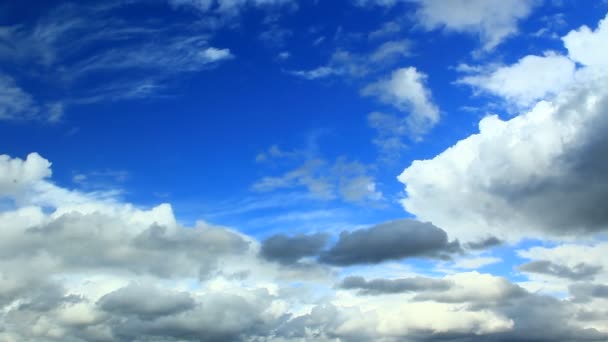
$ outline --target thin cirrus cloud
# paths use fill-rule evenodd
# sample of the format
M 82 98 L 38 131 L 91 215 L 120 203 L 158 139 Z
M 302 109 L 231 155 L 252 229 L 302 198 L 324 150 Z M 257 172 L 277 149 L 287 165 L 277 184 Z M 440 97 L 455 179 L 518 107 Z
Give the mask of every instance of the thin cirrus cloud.
M 32 26 L 15 25 L 2 27 L 0 37 L 0 59 L 16 70 L 30 68 L 39 82 L 54 84 L 56 89 L 67 89 L 66 94 L 56 93 L 52 97 L 34 100 L 25 87 L 20 87 L 8 76 L 2 76 L 3 93 L 0 97 L 0 120 L 27 120 L 58 121 L 67 106 L 97 102 L 149 97 L 166 91 L 166 81 L 184 74 L 207 70 L 235 57 L 229 49 L 211 46 L 208 41 L 218 26 L 211 20 L 198 22 L 188 27 L 173 23 L 128 21 L 120 16 L 121 4 L 111 2 L 102 6 L 81 6 L 74 4 L 65 4 L 46 13 Z M 98 81 L 100 74 L 115 73 L 115 77 L 105 81 Z M 10 102 L 1 100 L 10 96 L 16 100 Z M 86 14 L 89 20 L 81 19 Z M 129 6 L 138 6 L 137 2 Z M 82 87 L 83 81 L 88 86 Z

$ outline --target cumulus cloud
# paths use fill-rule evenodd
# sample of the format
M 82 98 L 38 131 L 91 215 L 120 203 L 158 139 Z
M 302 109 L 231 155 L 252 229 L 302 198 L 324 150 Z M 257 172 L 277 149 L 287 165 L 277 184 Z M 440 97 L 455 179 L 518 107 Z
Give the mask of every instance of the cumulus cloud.
M 438 108 L 432 101 L 431 93 L 425 84 L 427 76 L 413 67 L 396 69 L 389 78 L 375 82 L 365 87 L 362 91 L 362 95 L 378 97 L 383 102 L 391 105 L 407 114 L 397 127 L 402 126 L 404 127 L 398 130 L 407 132 L 413 139 L 418 139 L 440 121 L 440 113 Z M 372 120 L 376 123 L 380 119 L 377 114 Z M 379 127 L 385 125 L 378 123 Z
M 425 30 L 444 29 L 448 31 L 477 34 L 485 50 L 492 50 L 504 40 L 518 32 L 518 23 L 530 14 L 539 1 L 535 0 L 510 0 L 506 1 L 496 0 L 454 0 L 448 1 L 414 0 L 420 6 L 416 12 L 416 20 Z
M 512 65 L 499 67 L 485 72 L 485 73 L 466 76 L 460 79 L 459 83 L 466 84 L 478 90 L 499 96 L 519 108 L 525 108 L 539 100 L 555 94 L 569 85 L 574 78 L 576 67 L 574 62 L 568 58 L 554 53 L 549 53 L 545 56 L 525 56 L 516 63 Z
M 513 64 L 504 66 L 494 65 L 475 67 L 461 65 L 459 69 L 470 74 L 459 79 L 457 83 L 466 84 L 474 88 L 477 92 L 490 94 L 503 99 L 516 110 L 528 108 L 539 100 L 549 98 L 570 87 L 577 82 L 585 82 L 589 77 L 587 72 L 598 73 L 604 73 L 608 65 L 606 53 L 602 47 L 608 42 L 608 18 L 600 21 L 596 29 L 592 30 L 586 26 L 570 32 L 561 39 L 568 52 L 567 56 L 548 50 L 543 56 L 529 55 L 523 57 Z M 577 64 L 587 68 L 577 68 Z
M 7 75 L 0 73 L 0 121 L 4 120 L 11 121 L 36 120 L 55 122 L 60 120 L 63 114 L 63 106 L 61 102 L 54 102 L 43 104 L 39 104 L 32 96 L 32 95 L 17 85 L 14 79 Z
M 168 203 L 144 210 L 116 199 L 99 199 L 95 194 L 76 192 L 52 184 L 50 162 L 35 153 L 24 159 L 1 156 L 0 161 L 0 190 L 3 197 L 14 200 L 14 205 L 0 210 L 0 340 L 5 341 L 200 341 L 291 341 L 306 340 L 329 341 L 462 339 L 469 340 L 557 340 L 560 336 L 568 340 L 606 339 L 605 323 L 594 303 L 603 298 L 603 286 L 571 288 L 576 297 L 573 302 L 531 293 L 503 278 L 475 272 L 457 273 L 440 277 L 416 274 L 392 278 L 346 277 L 341 281 L 333 274 L 294 265 L 316 255 L 335 266 L 378 262 L 409 257 L 437 257 L 457 250 L 457 244 L 448 242 L 444 232 L 430 224 L 408 220 L 396 221 L 342 234 L 331 248 L 323 250 L 327 236 L 320 234 L 271 237 L 261 242 L 230 229 L 200 222 L 191 228 L 178 224 Z M 561 262 L 550 255 L 554 250 L 529 250 L 525 256 Z M 69 199 L 49 201 L 48 191 Z M 599 248 L 585 257 L 598 258 Z M 576 311 L 583 304 L 584 313 Z
M 425 257 L 448 258 L 449 254 L 459 250 L 458 241 L 450 242 L 445 232 L 429 223 L 425 223 L 413 220 L 406 219 L 387 222 L 365 229 L 356 230 L 351 232 L 345 231 L 341 233 L 336 244 L 320 255 L 320 260 L 325 263 L 344 266 L 359 264 L 375 264 L 390 260 L 396 260 L 408 257 Z
M 489 235 L 513 240 L 526 236 L 552 236 L 599 232 L 608 228 L 608 221 L 604 210 L 597 204 L 606 201 L 608 181 L 604 176 L 607 165 L 600 156 L 608 144 L 602 133 L 607 127 L 606 110 L 608 106 L 607 77 L 594 77 L 549 101 L 540 102 L 529 112 L 504 122 L 496 116 L 487 116 L 479 124 L 480 132 L 465 139 L 430 160 L 413 162 L 398 178 L 406 185 L 407 198 L 402 201 L 406 210 L 445 229 L 453 236 L 470 240 Z
M 344 157 L 339 157 L 332 164 L 323 159 L 317 158 L 305 159 L 300 166 L 279 176 L 269 176 L 263 177 L 254 183 L 251 188 L 257 192 L 267 192 L 304 187 L 317 199 L 328 200 L 339 198 L 347 202 L 363 204 L 369 202 L 378 202 L 384 200 L 382 192 L 378 190 L 375 178 L 369 174 L 370 167 L 357 161 L 350 161 Z M 282 151 L 274 145 L 266 152 L 257 155 L 256 162 L 266 161 L 272 158 L 301 159 L 307 157 L 307 153 L 303 153 Z
M 487 238 L 465 244 L 465 247 L 470 249 L 475 250 L 485 249 L 500 245 L 504 242 L 493 236 Z

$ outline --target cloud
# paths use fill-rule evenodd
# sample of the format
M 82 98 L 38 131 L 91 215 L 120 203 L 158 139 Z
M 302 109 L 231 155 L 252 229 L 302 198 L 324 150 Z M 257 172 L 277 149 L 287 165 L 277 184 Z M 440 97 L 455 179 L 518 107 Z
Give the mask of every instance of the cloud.
M 350 161 L 343 157 L 338 157 L 335 162 L 329 163 L 323 159 L 317 158 L 305 159 L 302 165 L 279 176 L 267 176 L 260 179 L 251 186 L 252 190 L 258 192 L 268 192 L 301 187 L 305 187 L 311 195 L 318 199 L 325 200 L 332 200 L 339 198 L 347 202 L 355 203 L 376 202 L 384 200 L 384 196 L 377 188 L 375 178 L 368 174 L 369 167 L 357 161 Z M 272 159 L 301 159 L 307 157 L 306 153 L 283 151 L 274 145 L 266 152 L 256 155 L 256 161 L 260 162 Z
M 443 29 L 447 31 L 469 33 L 478 35 L 484 50 L 492 50 L 509 36 L 515 35 L 518 31 L 518 23 L 530 15 L 534 8 L 541 1 L 533 0 L 454 0 L 450 1 L 414 0 L 419 6 L 416 12 L 416 20 L 425 30 Z
M 464 247 L 474 250 L 478 250 L 485 249 L 496 246 L 500 245 L 504 242 L 499 239 L 493 236 L 474 242 L 470 242 L 464 245 L 466 246 Z
M 469 85 L 477 92 L 490 94 L 503 99 L 515 110 L 527 109 L 539 100 L 550 98 L 578 82 L 585 82 L 589 77 L 588 73 L 591 67 L 594 73 L 603 73 L 608 67 L 608 55 L 604 59 L 605 50 L 599 47 L 608 42 L 608 19 L 605 18 L 599 22 L 597 29 L 592 30 L 586 26 L 570 32 L 562 38 L 565 47 L 568 51 L 567 56 L 551 51 L 545 52 L 543 56 L 529 55 L 523 57 L 512 65 L 500 66 L 495 65 L 470 67 L 462 64 L 458 69 L 470 74 L 461 78 L 456 83 Z M 578 64 L 587 68 L 577 68 Z
M 340 48 L 336 49 L 326 64 L 312 69 L 287 71 L 288 73 L 308 80 L 323 79 L 333 76 L 339 76 L 354 79 L 360 79 L 371 74 L 376 74 L 382 71 L 398 62 L 402 59 L 411 55 L 411 41 L 403 39 L 401 40 L 392 40 L 386 41 L 366 53 L 357 53 Z
M 413 139 L 419 139 L 441 120 L 439 110 L 436 105 L 432 102 L 430 89 L 429 91 L 425 84 L 427 76 L 413 67 L 408 67 L 395 70 L 388 79 L 378 81 L 367 86 L 362 90 L 362 94 L 366 96 L 374 96 L 379 98 L 383 102 L 391 105 L 403 112 L 408 114 L 403 120 L 404 129 Z
M 570 32 L 562 38 L 564 45 L 568 51 L 568 54 L 571 59 L 580 63 L 586 66 L 595 66 L 608 67 L 608 52 L 602 48 L 608 41 L 608 14 L 604 19 L 600 20 L 595 30 L 590 29 L 588 26 L 583 26 L 578 29 Z
M 2 196 L 14 201 L 14 205 L 1 208 L 0 217 L 0 341 L 172 341 L 249 341 L 253 340 L 280 341 L 313 340 L 317 341 L 413 340 L 540 340 L 606 340 L 605 319 L 596 301 L 603 299 L 604 272 L 597 275 L 597 284 L 571 290 L 576 299 L 559 299 L 529 292 L 503 278 L 477 272 L 455 273 L 439 277 L 417 274 L 394 277 L 400 268 L 390 267 L 376 270 L 394 275 L 386 278 L 372 276 L 362 268 L 356 270 L 362 277 L 347 277 L 340 281 L 335 274 L 293 264 L 310 257 L 332 258 L 333 266 L 372 263 L 409 257 L 434 257 L 458 251 L 456 242 L 449 243 L 444 232 L 430 224 L 407 220 L 395 221 L 342 234 L 331 248 L 323 250 L 326 237 L 320 234 L 272 237 L 261 242 L 230 229 L 200 222 L 193 226 L 179 225 L 168 203 L 147 209 L 112 198 L 99 199 L 95 194 L 61 188 L 51 182 L 51 163 L 35 153 L 24 159 L 0 157 L 0 180 Z M 592 260 L 603 260 L 605 245 L 591 247 L 573 246 L 545 247 L 521 252 L 523 257 L 537 258 L 571 266 L 559 258 L 588 263 Z M 15 178 L 21 185 L 13 188 Z
M 169 3 L 176 7 L 190 7 L 207 14 L 210 13 L 217 13 L 221 15 L 225 15 L 232 16 L 238 14 L 247 7 L 255 7 L 266 8 L 287 5 L 295 6 L 297 4 L 292 0 L 169 0 Z
M 555 264 L 546 260 L 537 260 L 519 266 L 518 269 L 523 272 L 538 273 L 576 280 L 592 279 L 602 268 L 601 266 L 588 265 L 584 263 L 580 263 L 572 267 Z
M 311 235 L 300 234 L 293 236 L 288 236 L 284 234 L 274 235 L 262 241 L 261 251 L 261 256 L 267 260 L 274 261 L 287 265 L 294 264 L 304 257 L 313 257 L 317 256 L 327 243 L 329 236 L 326 234 L 318 233 Z
M 51 163 L 36 153 L 30 153 L 25 160 L 17 158 L 12 158 L 7 155 L 0 155 L 0 197 L 10 196 L 14 197 L 18 197 L 21 192 L 25 191 L 34 184 L 52 175 L 51 168 Z
M 362 229 L 351 232 L 345 231 L 341 233 L 337 242 L 328 250 L 321 254 L 320 261 L 328 264 L 344 266 L 359 264 L 375 264 L 391 260 L 397 260 L 409 257 L 422 257 L 447 258 L 449 254 L 459 250 L 458 242 L 449 242 L 445 232 L 429 223 L 406 219 L 387 222 L 366 229 Z
M 596 233 L 608 229 L 608 217 L 598 204 L 606 200 L 608 181 L 604 176 L 607 165 L 599 156 L 606 148 L 607 142 L 602 133 L 608 126 L 605 111 L 608 107 L 607 78 L 591 69 L 580 70 L 585 77 L 549 100 L 540 102 L 530 111 L 506 121 L 490 115 L 479 123 L 480 132 L 460 141 L 432 159 L 414 161 L 398 178 L 406 187 L 407 197 L 402 202 L 406 210 L 423 220 L 431 221 L 445 229 L 452 236 L 470 241 L 489 235 L 513 241 L 525 237 L 541 237 Z
M 307 80 L 312 80 L 324 78 L 339 73 L 330 67 L 325 66 L 321 66 L 314 69 L 308 70 L 299 70 L 287 71 L 291 74 L 303 78 Z
M 525 259 L 529 259 L 532 266 L 532 272 L 524 270 L 530 280 L 525 284 L 527 288 L 533 291 L 543 291 L 551 293 L 565 293 L 574 284 L 592 279 L 599 284 L 608 283 L 608 262 L 602 257 L 608 250 L 608 243 L 597 241 L 592 243 L 563 243 L 553 247 L 543 247 L 539 246 L 517 251 L 517 255 Z
M 119 289 L 103 296 L 97 303 L 102 310 L 114 314 L 124 316 L 134 315 L 142 319 L 154 319 L 162 316 L 173 315 L 184 311 L 193 309 L 195 306 L 195 300 L 186 292 L 181 292 L 163 291 L 150 285 L 130 284 L 131 285 Z
M 168 82 L 183 74 L 205 71 L 235 57 L 228 48 L 211 46 L 209 40 L 221 25 L 211 18 L 184 23 L 177 23 L 162 19 L 150 21 L 127 18 L 120 9 L 124 7 L 167 5 L 136 2 L 109 2 L 101 5 L 60 4 L 32 19 L 32 23 L 0 27 L 0 59 L 11 72 L 11 76 L 0 74 L 0 120 L 38 120 L 54 122 L 59 121 L 67 108 L 77 105 L 154 96 L 167 92 Z M 54 88 L 54 92 L 33 92 L 19 86 L 21 79 L 10 78 L 25 74 L 29 75 L 28 81 L 48 85 Z
M 569 291 L 577 300 L 587 300 L 591 298 L 608 298 L 608 285 L 601 284 L 583 283 L 577 283 L 570 286 Z
M 484 73 L 466 76 L 458 80 L 458 83 L 467 84 L 477 90 L 498 96 L 519 108 L 525 108 L 533 104 L 537 101 L 553 95 L 570 85 L 574 78 L 576 67 L 574 62 L 567 57 L 551 53 L 544 56 L 526 56 L 522 58 L 515 64 L 496 68 Z
M 7 75 L 0 73 L 0 120 L 13 121 L 36 120 L 51 122 L 56 122 L 60 120 L 63 114 L 63 106 L 60 102 L 41 104 L 37 103 L 31 94 L 18 86 L 14 79 Z
M 339 288 L 351 290 L 358 290 L 360 294 L 367 295 L 394 294 L 406 292 L 431 291 L 444 291 L 449 290 L 452 285 L 451 281 L 440 280 L 432 278 L 417 277 L 398 279 L 378 279 L 366 280 L 362 277 L 356 277 L 352 276 L 344 279 L 339 285 Z

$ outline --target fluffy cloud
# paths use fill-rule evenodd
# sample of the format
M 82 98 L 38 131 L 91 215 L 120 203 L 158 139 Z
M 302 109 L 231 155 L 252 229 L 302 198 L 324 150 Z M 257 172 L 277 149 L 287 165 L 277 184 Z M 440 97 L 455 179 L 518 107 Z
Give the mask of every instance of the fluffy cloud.
M 520 108 L 524 108 L 539 100 L 555 94 L 569 85 L 573 80 L 575 73 L 575 63 L 567 57 L 551 53 L 545 56 L 526 56 L 513 65 L 500 67 L 483 73 L 463 77 L 457 82 L 469 85 L 481 91 L 499 96 Z
M 608 128 L 606 109 L 608 105 L 608 79 L 600 74 L 561 93 L 551 100 L 538 103 L 531 111 L 504 122 L 496 116 L 485 117 L 479 124 L 480 132 L 465 139 L 430 160 L 413 162 L 398 178 L 406 185 L 407 198 L 402 201 L 406 209 L 423 220 L 430 221 L 442 227 L 452 236 L 470 240 L 489 235 L 514 240 L 524 237 L 558 236 L 605 231 L 608 227 L 608 218 L 599 204 L 604 202 L 608 193 L 607 166 L 603 158 L 599 157 L 606 148 L 607 141 L 601 132 Z
M 529 55 L 522 58 L 514 64 L 505 66 L 489 66 L 479 67 L 461 66 L 460 70 L 472 73 L 459 79 L 457 83 L 466 84 L 473 87 L 476 91 L 490 94 L 500 97 L 516 109 L 527 108 L 539 100 L 554 96 L 561 91 L 570 87 L 576 82 L 585 82 L 589 77 L 588 73 L 604 73 L 608 65 L 606 53 L 602 47 L 608 43 L 608 19 L 604 19 L 599 22 L 597 29 L 593 30 L 585 26 L 570 32 L 562 38 L 565 47 L 568 51 L 568 55 L 563 55 L 549 51 L 542 56 Z M 585 67 L 577 69 L 577 63 Z
M 449 1 L 415 0 L 419 5 L 416 15 L 418 23 L 427 30 L 442 29 L 449 31 L 470 33 L 477 34 L 485 50 L 491 50 L 508 37 L 517 33 L 519 21 L 526 18 L 540 1 L 536 0 L 453 0 Z
M 191 228 L 177 222 L 168 203 L 144 210 L 114 198 L 99 198 L 97 194 L 76 192 L 56 186 L 51 181 L 50 161 L 31 153 L 25 160 L 0 156 L 0 194 L 15 204 L 0 211 L 0 340 L 7 341 L 216 341 L 297 341 L 302 339 L 323 341 L 404 340 L 421 341 L 438 338 L 449 340 L 516 340 L 532 337 L 538 340 L 555 340 L 560 336 L 569 340 L 606 339 L 605 330 L 596 301 L 603 300 L 603 288 L 597 284 L 573 287 L 574 302 L 530 293 L 502 278 L 475 272 L 459 273 L 437 278 L 417 274 L 391 279 L 346 277 L 336 289 L 337 278 L 334 274 L 307 267 L 289 267 L 315 254 L 334 264 L 368 263 L 411 256 L 434 257 L 454 250 L 456 244 L 447 242 L 446 233 L 431 225 L 413 221 L 397 221 L 343 234 L 331 248 L 322 252 L 327 237 L 321 234 L 272 237 L 260 243 L 233 230 L 200 222 Z M 529 250 L 527 256 L 560 263 L 554 251 Z M 599 250 L 587 256 L 598 258 Z
M 363 95 L 378 97 L 383 102 L 389 104 L 402 111 L 409 114 L 403 120 L 399 126 L 403 126 L 402 130 L 406 132 L 414 138 L 419 138 L 431 128 L 439 122 L 440 116 L 439 110 L 436 105 L 432 102 L 431 93 L 427 88 L 425 84 L 427 76 L 413 67 L 408 67 L 395 70 L 390 77 L 390 78 L 378 81 L 369 85 L 362 90 Z M 378 120 L 373 119 L 374 123 Z

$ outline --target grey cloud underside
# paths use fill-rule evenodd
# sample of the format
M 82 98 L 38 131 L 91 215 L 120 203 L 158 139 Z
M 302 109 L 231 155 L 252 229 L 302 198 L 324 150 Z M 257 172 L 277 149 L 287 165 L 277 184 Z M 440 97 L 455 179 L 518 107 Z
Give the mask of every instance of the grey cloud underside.
M 19 332 L 19 341 L 203 341 L 295 341 L 302 340 L 329 341 L 337 339 L 348 342 L 378 340 L 385 337 L 374 328 L 378 321 L 365 330 L 344 330 L 342 326 L 372 319 L 365 312 L 336 306 L 328 302 L 315 303 L 312 312 L 298 316 L 287 314 L 279 316 L 268 314 L 276 301 L 289 300 L 282 291 L 272 294 L 263 288 L 241 289 L 235 294 L 220 290 L 200 294 L 157 287 L 165 277 L 181 276 L 198 278 L 202 281 L 212 272 L 223 267 L 216 262 L 231 256 L 254 258 L 253 254 L 244 254 L 250 244 L 239 235 L 226 229 L 214 227 L 179 228 L 176 232 L 170 228 L 153 224 L 129 238 L 121 234 L 133 228 L 121 219 L 103 214 L 67 214 L 23 231 L 28 239 L 22 240 L 7 235 L 1 249 L 0 270 L 4 279 L 0 284 L 0 304 L 4 310 L 0 324 L 0 332 Z M 499 334 L 488 333 L 446 334 L 429 331 L 411 331 L 396 335 L 395 340 L 421 341 L 439 339 L 447 341 L 525 341 L 527 337 L 535 341 L 585 341 L 600 340 L 607 337 L 591 330 L 581 331 L 570 324 L 579 312 L 570 302 L 529 293 L 504 279 L 494 284 L 501 295 L 486 297 L 448 280 L 421 277 L 394 280 L 346 278 L 341 287 L 379 296 L 389 293 L 396 295 L 413 293 L 415 302 L 454 303 L 477 312 L 488 311 L 497 313 L 514 320 L 515 324 L 511 331 Z M 404 254 L 434 254 L 438 245 L 442 251 L 449 243 L 440 230 L 432 225 L 409 220 L 390 222 L 348 234 L 362 234 L 356 246 L 363 247 L 361 240 L 377 248 L 394 238 L 407 247 L 414 243 L 430 248 L 424 250 L 416 249 Z M 52 275 L 71 270 L 115 274 L 144 274 L 152 283 L 141 281 L 111 291 L 95 301 L 73 294 L 53 279 Z M 281 252 L 274 255 L 289 261 L 318 249 L 324 236 L 283 238 L 287 245 L 310 238 L 312 247 L 291 255 Z M 38 325 L 41 318 L 64 330 L 64 336 L 39 335 L 30 328 Z M 98 313 L 91 316 L 85 311 L 66 316 L 64 310 L 81 305 L 92 306 Z M 604 296 L 603 287 L 584 291 L 596 296 Z M 364 257 L 351 257 L 346 260 L 379 260 L 364 253 Z M 402 257 L 404 253 L 397 249 L 388 256 Z M 586 311 L 586 317 L 597 316 L 599 311 Z M 20 305 L 6 306 L 18 298 Z M 427 243 L 436 240 L 442 243 Z
M 195 304 L 194 300 L 188 293 L 182 292 L 171 293 L 166 291 L 162 291 L 151 286 L 144 286 L 136 284 L 119 289 L 111 293 L 104 295 L 99 301 L 98 305 L 105 311 L 114 314 L 129 316 L 133 315 L 141 319 L 147 319 L 176 314 L 194 308 Z
M 86 215 L 73 213 L 64 215 L 45 225 L 30 227 L 21 238 L 5 243 L 0 242 L 0 256 L 7 259 L 25 257 L 26 251 L 36 251 L 40 254 L 46 253 L 53 256 L 53 260 L 57 262 L 53 267 L 63 270 L 127 270 L 136 274 L 149 273 L 160 277 L 193 276 L 205 276 L 222 255 L 245 253 L 250 245 L 239 235 L 227 230 L 214 228 L 196 229 L 186 229 L 182 228 L 172 231 L 163 226 L 153 225 L 134 236 L 121 236 L 116 229 L 121 226 L 124 232 L 128 230 L 126 223 L 116 218 L 101 214 L 90 214 Z
M 518 266 L 518 270 L 525 272 L 536 273 L 550 275 L 563 278 L 567 278 L 573 280 L 578 280 L 591 279 L 602 270 L 602 266 L 597 266 L 580 263 L 572 267 L 556 264 L 552 262 L 544 260 L 540 260 L 534 261 Z
M 586 301 L 593 298 L 601 298 L 608 299 L 608 285 L 604 284 L 582 283 L 577 283 L 570 286 L 569 289 L 570 294 L 574 296 L 577 301 Z
M 479 241 L 466 243 L 464 246 L 469 249 L 476 250 L 481 250 L 486 249 L 500 245 L 504 242 L 503 241 L 493 236 Z
M 312 257 L 318 255 L 325 246 L 329 237 L 327 234 L 319 233 L 318 234 L 308 235 L 301 234 L 290 237 L 284 234 L 273 235 L 262 242 L 261 251 L 261 256 L 266 259 L 272 261 L 276 261 L 283 264 L 293 264 L 297 262 L 302 258 L 307 257 Z
M 390 260 L 396 260 L 408 257 L 415 257 L 448 258 L 451 253 L 460 251 L 460 247 L 457 241 L 449 242 L 445 232 L 431 224 L 408 219 L 404 219 L 380 224 L 367 229 L 362 229 L 351 232 L 346 231 L 341 233 L 335 245 L 320 255 L 320 261 L 324 263 L 343 266 L 359 264 L 374 264 Z
M 338 286 L 343 289 L 358 290 L 358 294 L 369 295 L 394 294 L 407 292 L 428 291 L 442 291 L 449 290 L 453 284 L 449 281 L 445 280 L 421 277 L 417 277 L 398 279 L 380 279 L 366 280 L 362 277 L 353 276 L 345 278 Z
M 463 252 L 457 240 L 450 242 L 445 232 L 431 224 L 409 219 L 391 221 L 373 226 L 369 228 L 342 232 L 335 243 L 330 248 L 324 249 L 330 236 L 320 233 L 309 235 L 301 234 L 291 237 L 284 234 L 273 235 L 262 242 L 260 255 L 267 260 L 287 265 L 294 265 L 301 259 L 305 257 L 317 258 L 319 263 L 340 266 L 345 266 L 363 264 L 376 264 L 387 261 L 396 260 L 412 257 L 449 259 L 451 254 Z

